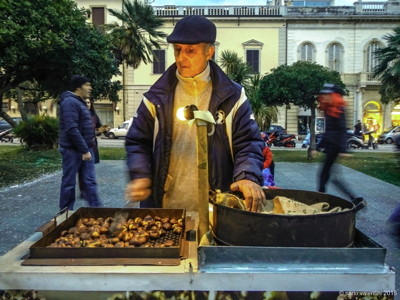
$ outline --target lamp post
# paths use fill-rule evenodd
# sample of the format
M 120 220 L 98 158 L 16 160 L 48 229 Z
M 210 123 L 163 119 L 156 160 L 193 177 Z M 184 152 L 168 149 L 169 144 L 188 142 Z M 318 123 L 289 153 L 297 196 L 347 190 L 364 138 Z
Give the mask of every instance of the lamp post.
M 197 159 L 198 181 L 198 203 L 199 223 L 199 227 L 198 231 L 199 237 L 198 241 L 200 241 L 204 234 L 209 231 L 209 189 L 208 166 L 208 136 L 213 134 L 215 121 L 212 115 L 209 111 L 199 111 L 195 105 L 191 105 L 178 109 L 177 114 L 178 119 L 188 121 L 189 125 L 196 124 L 196 149 Z M 213 130 L 208 134 L 208 124 L 212 124 Z

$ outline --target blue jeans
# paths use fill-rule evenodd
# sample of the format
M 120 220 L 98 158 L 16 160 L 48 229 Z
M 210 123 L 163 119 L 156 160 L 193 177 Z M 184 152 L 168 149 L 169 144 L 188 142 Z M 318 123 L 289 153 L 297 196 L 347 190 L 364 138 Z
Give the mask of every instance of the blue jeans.
M 67 207 L 72 211 L 75 201 L 75 196 L 76 176 L 79 172 L 82 182 L 82 184 L 85 188 L 85 197 L 89 206 L 94 207 L 102 206 L 97 193 L 97 188 L 95 172 L 94 157 L 93 149 L 89 149 L 92 155 L 92 159 L 89 161 L 82 161 L 82 154 L 71 148 L 66 148 L 60 147 L 59 150 L 62 156 L 62 166 L 63 172 L 60 193 L 60 209 Z

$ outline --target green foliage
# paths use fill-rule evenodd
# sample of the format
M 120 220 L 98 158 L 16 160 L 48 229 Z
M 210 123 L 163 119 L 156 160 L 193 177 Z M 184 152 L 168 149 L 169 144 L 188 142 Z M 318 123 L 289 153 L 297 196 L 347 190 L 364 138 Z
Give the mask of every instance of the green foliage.
M 26 145 L 31 149 L 34 150 L 51 149 L 56 147 L 58 138 L 58 119 L 50 117 L 46 115 L 35 115 L 27 119 L 27 121 L 20 122 L 13 130 L 17 137 L 21 138 Z
M 260 90 L 260 86 L 261 78 L 259 75 L 255 75 L 249 79 L 245 86 L 247 96 L 251 104 L 252 110 L 254 114 L 256 120 L 261 130 L 262 131 L 266 131 L 269 127 L 272 122 L 277 122 L 278 110 L 276 106 L 268 106 L 263 103 L 259 96 Z
M 113 76 L 118 74 L 118 64 L 110 51 L 112 47 L 111 42 L 105 34 L 86 23 L 86 16 L 84 11 L 78 9 L 74 0 L 37 0 L 33 1 L 25 0 L 7 0 L 0 2 L 0 17 L 2 21 L 0 29 L 0 94 L 15 88 L 26 82 L 32 82 L 51 96 L 56 96 L 68 88 L 70 78 L 72 74 L 81 74 L 93 79 L 94 95 L 104 95 L 111 84 L 110 80 Z
M 110 13 L 119 20 L 122 24 L 115 23 L 106 26 L 110 31 L 113 43 L 115 47 L 114 52 L 120 63 L 124 62 L 135 69 L 139 66 L 141 62 L 147 63 L 152 61 L 153 48 L 161 49 L 157 40 L 167 37 L 165 33 L 159 30 L 163 24 L 162 19 L 157 16 L 151 6 L 137 0 L 123 0 L 123 8 L 122 12 L 111 9 L 108 9 Z
M 251 78 L 251 70 L 249 65 L 242 60 L 235 51 L 228 50 L 224 50 L 221 54 L 220 63 L 221 68 L 223 68 L 230 79 L 242 85 L 245 85 L 247 81 Z
M 259 97 L 259 94 L 261 78 L 259 74 L 253 75 L 251 73 L 251 69 L 248 64 L 243 61 L 235 51 L 225 50 L 221 53 L 220 64 L 221 68 L 223 68 L 228 77 L 234 81 L 244 86 L 247 96 L 249 100 L 257 123 L 261 130 L 266 130 L 272 121 L 277 121 L 278 109 L 274 106 L 268 106 L 263 103 Z
M 262 78 L 260 86 L 260 99 L 267 105 L 275 105 L 279 106 L 286 105 L 295 105 L 306 108 L 314 109 L 316 105 L 318 91 L 321 90 L 324 83 L 333 83 L 338 85 L 344 87 L 343 83 L 338 72 L 329 70 L 329 69 L 315 63 L 301 61 L 297 61 L 292 65 L 282 65 L 273 69 L 271 73 Z
M 113 46 L 110 36 L 106 35 L 96 28 L 90 26 L 79 28 L 76 34 L 75 46 L 77 50 L 73 58 L 73 69 L 71 69 L 71 73 L 76 74 L 82 74 L 89 77 L 93 88 L 92 95 L 93 99 L 103 98 L 107 98 L 115 102 L 119 101 L 118 92 L 122 87 L 120 81 L 111 81 L 112 76 L 119 75 L 120 73 L 119 66 L 116 58 L 112 53 Z M 65 89 L 69 89 L 69 78 L 64 83 Z
M 377 50 L 375 54 L 379 61 L 374 72 L 374 76 L 378 77 L 381 81 L 380 93 L 382 97 L 381 101 L 384 103 L 400 99 L 400 26 L 394 29 L 394 33 L 392 34 L 385 35 L 384 38 L 387 42 L 387 47 L 382 48 Z

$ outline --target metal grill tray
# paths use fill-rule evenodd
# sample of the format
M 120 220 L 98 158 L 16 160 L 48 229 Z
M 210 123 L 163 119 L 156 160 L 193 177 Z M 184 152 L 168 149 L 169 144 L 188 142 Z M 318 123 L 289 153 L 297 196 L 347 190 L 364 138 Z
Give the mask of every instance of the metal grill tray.
M 258 272 L 272 271 L 287 272 L 307 272 L 310 270 L 320 270 L 323 272 L 340 272 L 345 270 L 350 273 L 355 272 L 372 272 L 383 271 L 385 267 L 384 263 L 386 254 L 386 249 L 357 229 L 356 230 L 354 245 L 352 247 L 334 248 L 294 247 L 266 247 L 244 246 L 200 246 L 198 249 L 199 272 L 241 272 L 244 270 Z
M 127 213 L 129 218 L 140 217 L 144 217 L 148 215 L 161 217 L 162 218 L 167 217 L 185 220 L 185 210 L 181 209 L 157 209 L 123 208 L 94 208 L 82 207 L 44 236 L 30 247 L 30 252 L 29 259 L 64 259 L 68 258 L 75 259 L 89 259 L 132 258 L 180 258 L 182 241 L 182 233 L 180 237 L 178 246 L 166 247 L 163 248 L 159 247 L 143 248 L 145 247 L 125 248 L 52 248 L 46 247 L 59 237 L 61 232 L 75 226 L 76 222 L 81 218 L 100 218 L 113 217 L 117 213 Z

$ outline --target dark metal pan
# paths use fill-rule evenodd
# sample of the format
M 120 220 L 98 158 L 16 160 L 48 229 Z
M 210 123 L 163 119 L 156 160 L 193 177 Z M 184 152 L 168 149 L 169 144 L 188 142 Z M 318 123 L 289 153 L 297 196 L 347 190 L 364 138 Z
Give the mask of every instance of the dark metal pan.
M 256 213 L 228 207 L 217 204 L 213 201 L 213 225 L 212 229 L 214 237 L 221 243 L 226 245 L 245 246 L 299 247 L 351 247 L 354 241 L 355 231 L 355 213 L 364 206 L 364 202 L 356 203 L 335 196 L 317 192 L 298 190 L 276 189 L 265 189 L 266 199 L 272 200 L 276 196 L 283 196 L 309 205 L 314 203 L 325 202 L 329 203 L 332 208 L 338 206 L 349 209 L 341 212 L 319 214 L 315 215 L 283 215 Z

